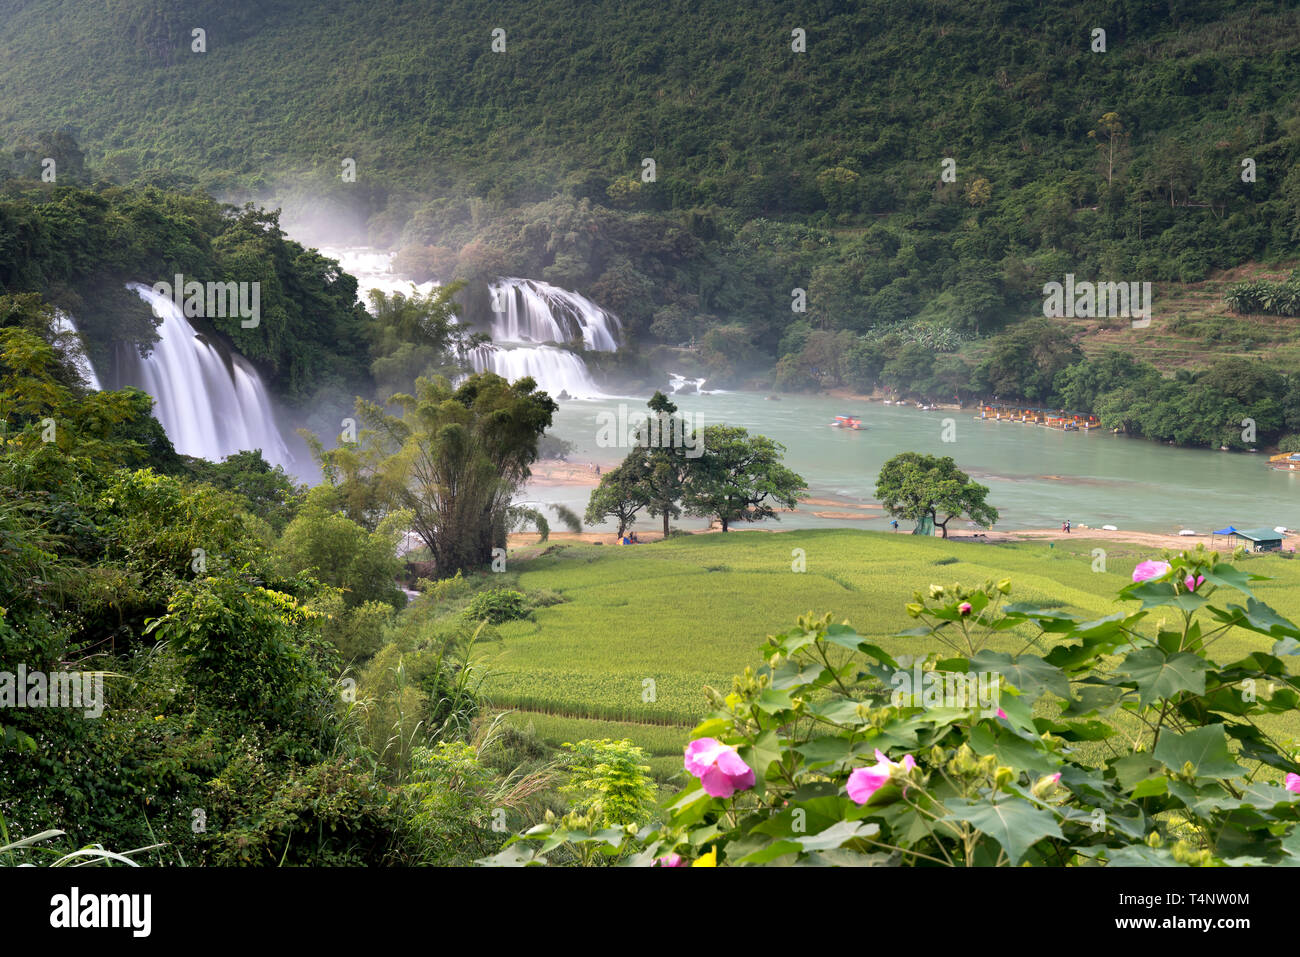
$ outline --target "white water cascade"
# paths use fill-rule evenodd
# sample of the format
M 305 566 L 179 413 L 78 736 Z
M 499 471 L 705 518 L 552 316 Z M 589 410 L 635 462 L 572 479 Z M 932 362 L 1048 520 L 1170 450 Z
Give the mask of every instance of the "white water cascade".
M 172 300 L 134 282 L 127 287 L 151 305 L 162 321 L 157 331 L 160 338 L 147 358 L 129 357 L 123 383 L 135 385 L 155 398 L 154 412 L 178 452 L 217 461 L 237 451 L 259 449 L 268 463 L 290 469 L 294 460 L 273 418 L 270 396 L 257 372 L 242 356 L 222 353 L 197 332 Z
M 72 317 L 61 310 L 56 309 L 54 321 L 51 326 L 52 330 L 60 339 L 60 346 L 66 361 L 75 368 L 85 384 L 93 391 L 102 391 L 102 385 L 86 353 L 80 333 Z
M 525 375 L 533 377 L 540 388 L 555 396 L 566 395 L 571 398 L 598 398 L 604 395 L 592 379 L 581 357 L 560 346 L 581 343 L 583 348 L 593 351 L 615 351 L 622 326 L 617 318 L 582 295 L 541 281 L 518 278 L 501 278 L 489 286 L 493 312 L 491 326 L 493 344 L 475 350 L 468 356 L 476 371 L 492 371 L 512 381 Z
M 490 330 L 494 343 L 471 350 L 466 357 L 474 371 L 491 371 L 511 381 L 530 375 L 551 397 L 598 398 L 605 395 L 592 379 L 581 357 L 564 346 L 581 342 L 584 349 L 595 351 L 615 351 L 622 328 L 618 318 L 582 295 L 541 281 L 518 278 L 502 278 L 488 286 L 493 307 Z M 425 296 L 439 285 L 435 282 L 417 283 L 397 277 L 392 270 L 393 253 L 369 247 L 319 246 L 320 253 L 339 262 L 342 269 L 357 279 L 359 298 L 369 307 L 368 295 L 371 290 Z

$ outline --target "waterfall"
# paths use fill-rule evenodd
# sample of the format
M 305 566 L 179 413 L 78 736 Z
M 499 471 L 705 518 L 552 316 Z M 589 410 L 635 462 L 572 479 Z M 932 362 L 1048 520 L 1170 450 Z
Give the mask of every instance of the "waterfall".
M 583 296 L 542 281 L 509 277 L 488 284 L 492 307 L 490 330 L 494 343 L 471 350 L 466 357 L 474 371 L 491 371 L 511 381 L 530 375 L 551 397 L 598 398 L 604 395 L 592 379 L 583 359 L 564 346 L 580 343 L 588 351 L 615 351 L 622 331 L 618 318 Z M 395 254 L 371 248 L 321 246 L 321 254 L 337 260 L 343 270 L 357 278 L 360 298 L 368 307 L 367 294 L 374 288 L 393 293 L 426 295 L 437 286 L 436 282 L 417 284 L 395 277 L 390 266 Z
M 71 316 L 61 310 L 56 309 L 52 329 L 58 339 L 58 346 L 62 352 L 65 361 L 76 370 L 84 383 L 93 391 L 102 391 L 102 385 L 86 353 L 83 340 L 75 323 Z
M 146 286 L 134 283 L 127 286 L 151 305 L 162 321 L 157 331 L 160 337 L 147 359 L 129 355 L 122 384 L 135 385 L 155 398 L 154 412 L 178 452 L 217 461 L 237 451 L 259 449 L 268 463 L 290 468 L 294 460 L 273 418 L 270 397 L 256 370 L 242 357 L 233 353 L 226 356 L 198 333 L 171 299 L 158 294 Z
M 536 280 L 506 277 L 489 284 L 492 307 L 491 332 L 494 343 L 472 351 L 469 358 L 476 371 L 490 370 L 512 381 L 525 375 L 532 376 L 540 388 L 555 396 L 566 395 L 572 398 L 598 398 L 604 395 L 592 379 L 581 357 L 559 346 L 580 343 L 588 351 L 615 351 L 622 326 L 617 318 L 582 295 Z
M 512 382 L 527 376 L 532 377 L 540 387 L 554 398 L 564 395 L 574 399 L 602 397 L 602 392 L 592 380 L 582 359 L 572 352 L 549 346 L 502 348 L 495 345 L 486 345 L 470 351 L 467 357 L 476 372 L 491 371 Z
M 489 286 L 493 308 L 492 333 L 494 340 L 503 342 L 568 343 L 581 339 L 585 349 L 593 351 L 615 351 L 621 327 L 618 319 L 581 295 L 540 281 L 515 278 L 501 278 Z

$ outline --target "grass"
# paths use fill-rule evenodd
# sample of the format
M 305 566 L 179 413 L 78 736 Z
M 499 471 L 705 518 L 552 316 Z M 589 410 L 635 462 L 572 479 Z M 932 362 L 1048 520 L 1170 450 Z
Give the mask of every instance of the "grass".
M 766 635 L 787 629 L 802 612 L 831 612 L 895 656 L 933 650 L 893 635 L 914 623 L 903 610 L 913 593 L 934 583 L 974 585 L 1010 577 L 1014 585 L 1010 598 L 1100 617 L 1119 609 L 1114 597 L 1137 561 L 1155 556 L 1150 548 L 1082 538 L 1066 542 L 997 544 L 917 538 L 850 529 L 773 532 L 752 531 L 681 537 L 637 548 L 615 549 L 577 545 L 511 566 L 523 588 L 557 591 L 566 601 L 536 610 L 533 620 L 504 623 L 492 651 L 485 690 L 494 706 L 525 709 L 511 721 L 532 720 L 539 735 L 552 743 L 588 737 L 627 737 L 659 758 L 676 760 L 690 727 L 708 710 L 704 685 L 729 690 L 733 675 L 761 663 L 757 652 Z M 1275 579 L 1258 585 L 1257 596 L 1287 617 L 1300 619 L 1300 563 L 1272 555 L 1246 558 L 1250 570 Z M 1217 660 L 1231 660 L 1260 647 L 1262 638 L 1236 631 L 1214 645 Z M 1023 645 L 1024 637 L 1009 633 L 989 647 L 1011 652 Z M 1106 550 L 1106 572 L 1092 572 L 1094 547 Z M 793 549 L 804 549 L 807 571 L 792 572 Z

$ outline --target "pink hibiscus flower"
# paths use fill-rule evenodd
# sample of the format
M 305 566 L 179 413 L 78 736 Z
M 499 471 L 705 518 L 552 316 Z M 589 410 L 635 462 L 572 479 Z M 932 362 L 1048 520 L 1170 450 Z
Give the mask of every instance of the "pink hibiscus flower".
M 1136 566 L 1132 575 L 1132 580 L 1136 583 L 1159 578 L 1169 572 L 1172 566 L 1168 563 L 1161 561 L 1143 561 Z
M 860 805 L 867 803 L 874 794 L 889 781 L 895 771 L 908 771 L 915 767 L 915 761 L 911 755 L 905 755 L 901 762 L 892 762 L 878 749 L 874 752 L 878 763 L 869 767 L 855 769 L 851 774 L 846 786 L 847 793 L 854 802 Z
M 700 780 L 705 791 L 713 797 L 727 798 L 754 785 L 755 779 L 754 771 L 740 758 L 736 749 L 712 738 L 702 738 L 691 742 L 686 748 L 684 764 L 686 770 Z

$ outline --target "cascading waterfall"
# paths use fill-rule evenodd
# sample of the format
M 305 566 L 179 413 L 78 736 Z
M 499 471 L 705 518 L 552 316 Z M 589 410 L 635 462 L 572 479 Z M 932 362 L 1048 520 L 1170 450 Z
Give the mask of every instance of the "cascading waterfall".
M 593 351 L 615 351 L 621 327 L 619 320 L 582 295 L 540 281 L 516 278 L 502 278 L 489 285 L 494 314 L 492 329 L 494 340 L 519 343 L 561 343 L 576 342 L 580 337 L 584 348 Z
M 617 318 L 582 295 L 541 281 L 510 277 L 497 280 L 489 286 L 493 312 L 491 324 L 492 345 L 473 350 L 468 358 L 476 371 L 492 371 L 512 381 L 525 375 L 532 376 L 540 388 L 555 396 L 566 395 L 572 398 L 602 398 L 581 357 L 559 346 L 579 343 L 589 351 L 615 351 L 622 326 Z
M 61 340 L 60 345 L 66 361 L 75 368 L 85 384 L 94 391 L 102 391 L 102 386 L 93 366 L 88 357 L 80 333 L 72 317 L 61 310 L 56 310 L 52 330 Z
M 274 420 L 270 397 L 257 371 L 242 357 L 233 353 L 226 357 L 197 332 L 172 300 L 143 285 L 133 283 L 126 286 L 151 305 L 162 321 L 157 330 L 160 338 L 147 358 L 127 356 L 122 383 L 135 385 L 155 398 L 154 412 L 178 452 L 217 461 L 237 451 L 259 449 L 267 462 L 290 469 L 294 460 Z

